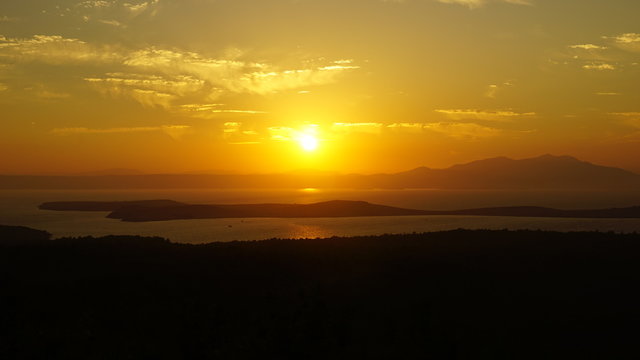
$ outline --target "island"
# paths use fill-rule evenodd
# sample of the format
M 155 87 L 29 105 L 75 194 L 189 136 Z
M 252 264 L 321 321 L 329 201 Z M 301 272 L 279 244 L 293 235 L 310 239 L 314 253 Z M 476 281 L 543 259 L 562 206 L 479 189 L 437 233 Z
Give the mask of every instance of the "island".
M 558 218 L 640 218 L 640 206 L 621 208 L 567 210 L 532 206 L 504 207 L 452 210 L 447 211 L 410 209 L 374 204 L 362 201 L 335 200 L 309 204 L 222 204 L 218 205 L 198 204 L 188 204 L 170 200 L 142 200 L 140 201 L 106 202 L 89 201 L 59 202 L 49 202 L 41 204 L 39 208 L 44 210 L 65 211 L 101 211 L 110 212 L 106 217 L 129 222 L 141 222 L 198 219 L 237 218 L 313 218 L 346 217 L 403 216 L 436 215 L 461 216 L 541 217 Z

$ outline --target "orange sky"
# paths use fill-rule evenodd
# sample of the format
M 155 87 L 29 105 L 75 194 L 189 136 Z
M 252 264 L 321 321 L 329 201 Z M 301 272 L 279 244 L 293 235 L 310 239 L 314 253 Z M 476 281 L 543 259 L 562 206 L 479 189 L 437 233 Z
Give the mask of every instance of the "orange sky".
M 528 157 L 547 153 L 572 155 L 584 160 L 640 171 L 640 35 L 640 2 L 621 0 L 289 0 L 115 0 L 97 1 L 3 1 L 0 5 L 0 153 L 0 174 L 75 173 L 116 168 L 136 169 L 148 173 L 193 172 L 265 173 L 306 169 L 364 173 L 401 171 L 420 166 L 439 167 L 495 156 Z

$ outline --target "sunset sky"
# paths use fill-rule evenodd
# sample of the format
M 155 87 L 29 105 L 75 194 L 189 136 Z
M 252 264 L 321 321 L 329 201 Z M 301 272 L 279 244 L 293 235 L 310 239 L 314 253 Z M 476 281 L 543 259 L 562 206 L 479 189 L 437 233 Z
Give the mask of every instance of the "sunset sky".
M 397 172 L 421 166 L 440 167 L 495 156 L 522 158 L 546 154 L 571 155 L 584 160 L 640 171 L 640 1 L 624 0 L 108 0 L 100 1 L 56 0 L 2 0 L 0 10 L 0 174 L 64 174 L 116 168 L 136 169 L 148 173 L 212 172 L 263 173 L 311 169 L 349 173 Z

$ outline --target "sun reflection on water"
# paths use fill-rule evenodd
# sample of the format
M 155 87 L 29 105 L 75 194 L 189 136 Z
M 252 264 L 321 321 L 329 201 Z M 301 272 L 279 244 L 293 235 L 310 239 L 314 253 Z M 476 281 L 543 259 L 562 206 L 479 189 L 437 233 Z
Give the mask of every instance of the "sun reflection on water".
M 288 233 L 287 237 L 294 239 L 301 239 L 306 238 L 310 239 L 321 238 L 327 238 L 332 236 L 333 234 L 325 228 L 321 226 L 313 225 L 308 225 L 292 224 L 291 228 Z
M 301 189 L 298 191 L 305 193 L 315 193 L 319 192 L 319 189 L 315 188 L 303 188 L 305 189 Z

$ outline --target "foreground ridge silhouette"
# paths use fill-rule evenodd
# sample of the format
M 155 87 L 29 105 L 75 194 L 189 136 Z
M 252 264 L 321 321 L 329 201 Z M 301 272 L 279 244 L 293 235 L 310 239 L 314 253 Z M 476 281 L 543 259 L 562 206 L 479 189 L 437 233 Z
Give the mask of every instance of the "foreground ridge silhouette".
M 274 240 L 193 245 L 174 244 L 165 239 L 124 236 L 48 239 L 41 232 L 0 226 L 0 359 L 148 358 L 195 359 L 277 358 L 284 359 L 571 359 L 575 358 L 636 359 L 640 354 L 637 345 L 638 304 L 637 279 L 640 272 L 640 235 L 591 232 L 567 233 L 532 231 L 453 231 L 425 234 L 390 235 L 306 240 Z

